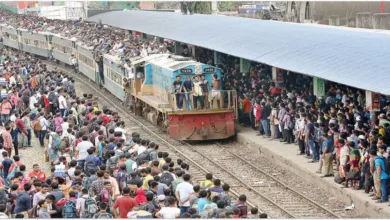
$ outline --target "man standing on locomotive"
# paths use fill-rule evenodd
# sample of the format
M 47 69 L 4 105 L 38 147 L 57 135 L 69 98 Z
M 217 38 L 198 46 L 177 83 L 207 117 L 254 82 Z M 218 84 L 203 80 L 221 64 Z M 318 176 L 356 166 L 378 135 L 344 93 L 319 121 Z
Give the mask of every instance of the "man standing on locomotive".
M 176 104 L 178 111 L 182 111 L 183 105 L 183 94 L 181 93 L 182 83 L 181 78 L 180 76 L 176 76 L 176 80 L 173 83 L 173 92 L 175 95 L 176 100 Z
M 204 109 L 203 92 L 202 83 L 203 82 L 199 81 L 199 76 L 195 76 L 194 78 L 193 87 L 193 105 L 195 110 L 196 110 L 198 105 L 197 104 L 199 100 L 201 108 L 202 110 Z
M 214 102 L 216 98 L 218 108 L 219 110 L 220 106 L 219 100 L 221 95 L 220 90 L 220 78 L 219 80 L 217 74 L 213 74 L 212 87 L 212 92 L 211 105 L 212 109 L 214 106 Z

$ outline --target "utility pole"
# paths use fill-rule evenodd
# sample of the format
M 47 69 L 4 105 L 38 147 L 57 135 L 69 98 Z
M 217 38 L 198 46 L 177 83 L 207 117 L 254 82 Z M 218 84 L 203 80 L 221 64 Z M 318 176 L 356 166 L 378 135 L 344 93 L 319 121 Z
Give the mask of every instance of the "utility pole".
M 380 8 L 380 13 L 384 13 L 384 1 L 381 1 Z
M 212 1 L 211 4 L 212 10 L 212 14 L 217 14 L 218 12 L 218 1 Z

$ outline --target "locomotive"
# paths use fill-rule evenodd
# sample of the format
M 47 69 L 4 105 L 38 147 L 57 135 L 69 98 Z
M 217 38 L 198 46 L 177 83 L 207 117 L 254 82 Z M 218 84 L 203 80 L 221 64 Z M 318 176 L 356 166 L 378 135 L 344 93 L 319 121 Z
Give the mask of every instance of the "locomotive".
M 91 48 L 86 47 L 75 39 L 71 39 L 45 32 L 32 33 L 24 30 L 14 28 L 3 24 L 0 29 L 3 40 L 3 45 L 34 55 L 45 58 L 53 58 L 62 63 L 68 64 L 73 54 L 78 61 L 77 70 L 93 81 L 102 86 L 120 100 L 124 101 L 125 94 L 123 84 L 123 79 L 128 77 L 131 81 L 131 95 L 135 103 L 133 111 L 137 115 L 141 115 L 156 126 L 160 126 L 167 131 L 170 138 L 178 140 L 206 140 L 225 139 L 235 135 L 235 120 L 237 116 L 237 97 L 234 90 L 218 90 L 218 96 L 213 96 L 210 86 L 209 93 L 202 94 L 205 100 L 194 100 L 193 92 L 173 92 L 173 82 L 179 78 L 183 83 L 187 78 L 193 81 L 196 76 L 206 81 L 211 85 L 213 76 L 221 79 L 221 70 L 216 67 L 200 63 L 185 57 L 169 54 L 154 54 L 144 57 L 134 57 L 130 59 L 131 68 L 135 69 L 137 74 L 130 78 L 118 58 L 109 54 L 105 54 L 101 57 L 103 64 L 104 84 L 101 84 L 101 77 L 95 51 Z M 183 99 L 184 107 L 177 106 L 178 98 Z M 193 108 L 195 105 L 205 107 L 202 109 Z

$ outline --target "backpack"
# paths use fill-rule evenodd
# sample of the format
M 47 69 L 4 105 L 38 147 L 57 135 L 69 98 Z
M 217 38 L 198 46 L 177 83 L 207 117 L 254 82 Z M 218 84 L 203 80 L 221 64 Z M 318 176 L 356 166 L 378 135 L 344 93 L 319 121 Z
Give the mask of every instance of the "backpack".
M 97 176 L 95 175 L 93 176 L 89 176 L 87 179 L 85 185 L 86 183 L 85 188 L 87 188 L 88 189 L 92 184 L 96 179 L 97 181 Z
M 15 176 L 15 173 L 20 171 L 19 166 L 15 164 L 14 168 L 10 174 L 8 174 L 7 179 L 10 180 Z
M 33 130 L 36 131 L 41 131 L 42 129 L 41 125 L 40 124 L 40 120 L 38 120 L 41 118 L 38 118 L 38 119 L 33 121 Z
M 110 158 L 109 159 L 110 163 L 109 168 L 110 172 L 114 172 L 115 169 L 117 169 L 117 165 L 119 161 L 119 158 L 115 156 Z
M 91 169 L 95 169 L 96 167 L 94 160 L 89 160 L 87 161 L 86 159 L 85 164 L 85 174 L 89 177 L 90 175 L 89 170 Z
M 148 209 L 149 204 L 148 202 L 144 202 L 144 203 L 138 205 L 134 207 L 133 206 L 132 212 L 137 211 L 144 210 L 142 211 L 147 211 Z
M 139 164 L 143 161 L 151 161 L 149 160 L 150 154 L 149 156 L 150 152 L 147 150 L 146 150 L 143 152 L 139 155 L 138 154 L 136 161 L 138 166 L 139 165 L 141 165 Z
M 123 183 L 123 187 L 126 187 L 127 185 L 127 179 L 128 177 L 126 173 L 122 172 L 117 172 L 116 176 L 116 180 L 118 184 L 118 187 L 120 187 L 120 181 L 123 176 L 125 177 Z M 121 188 L 120 190 L 122 190 Z
M 53 104 L 53 105 L 57 105 L 58 99 L 54 92 L 50 92 L 49 96 L 48 97 L 49 102 Z
M 94 219 L 108 219 L 112 218 L 112 215 L 106 212 L 104 213 L 98 213 L 93 216 Z
M 94 214 L 96 214 L 98 211 L 97 203 L 96 202 L 93 198 L 89 197 L 85 199 L 84 207 L 85 207 L 84 211 L 83 218 L 92 218 Z
M 162 173 L 162 174 L 160 178 L 160 183 L 164 183 L 165 184 L 169 187 L 173 186 L 172 185 L 172 181 L 173 183 L 174 179 L 172 175 L 172 174 L 166 172 Z
M 60 136 L 56 135 L 52 135 L 52 148 L 55 150 L 59 150 L 61 145 L 61 141 Z
M 44 99 L 42 95 L 38 101 L 38 103 L 41 107 L 45 107 Z
M 293 130 L 294 128 L 295 122 L 295 118 L 289 114 L 290 115 L 290 119 L 287 123 L 287 125 L 286 125 L 289 130 Z
M 70 146 L 69 141 L 70 143 L 69 138 L 70 137 L 66 136 L 64 137 L 60 140 L 60 150 L 63 151 Z
M 67 201 L 63 209 L 63 214 L 62 212 L 63 218 L 74 218 L 78 217 L 76 215 L 76 200 L 70 201 L 71 200 Z

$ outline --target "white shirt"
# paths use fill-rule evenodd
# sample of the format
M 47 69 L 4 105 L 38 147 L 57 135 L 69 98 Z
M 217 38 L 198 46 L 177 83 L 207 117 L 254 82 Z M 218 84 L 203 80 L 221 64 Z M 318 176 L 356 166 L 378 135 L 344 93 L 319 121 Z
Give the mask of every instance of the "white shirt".
M 160 218 L 169 219 L 174 219 L 178 217 L 179 217 L 180 213 L 180 209 L 176 207 L 164 207 L 156 214 L 158 214 L 162 217 Z
M 345 145 L 341 148 L 340 155 L 340 165 L 346 165 L 348 156 L 349 154 L 349 147 L 346 145 Z
M 190 193 L 192 193 L 194 192 L 193 187 L 193 185 L 188 182 L 183 182 L 179 184 L 178 185 L 176 188 L 176 192 L 179 192 L 180 200 L 184 200 L 189 197 Z M 190 207 L 190 203 L 189 200 L 182 205 L 185 207 Z
M 35 108 L 34 105 L 35 104 L 37 103 L 37 99 L 33 96 L 31 96 L 29 100 L 29 105 L 30 109 L 34 109 Z
M 66 109 L 67 107 L 67 103 L 65 98 L 63 97 L 65 96 L 60 95 L 58 99 L 59 103 L 59 109 Z
M 137 154 L 139 155 L 143 153 L 145 150 L 146 152 L 146 147 L 145 147 L 141 145 L 137 148 Z
M 14 76 L 11 76 L 10 79 L 10 85 L 16 85 L 16 83 L 17 85 L 16 80 Z
M 15 122 L 16 118 L 15 114 L 12 114 L 10 117 L 10 121 Z
M 69 122 L 63 122 L 61 125 L 63 132 L 62 133 L 62 137 L 68 136 L 68 134 L 67 130 L 69 127 Z
M 114 129 L 114 132 L 122 132 L 122 140 L 123 138 L 126 142 L 126 138 L 125 133 L 126 132 L 123 128 L 117 127 Z
M 91 148 L 92 146 L 93 148 L 93 144 L 91 142 L 87 141 L 83 141 L 79 143 L 78 144 L 76 148 L 77 152 L 78 150 L 79 152 L 78 160 L 85 160 L 85 159 L 88 155 L 88 154 L 87 150 Z
M 41 117 L 40 116 L 39 121 L 41 128 L 41 130 L 47 130 L 48 122 L 45 117 Z

